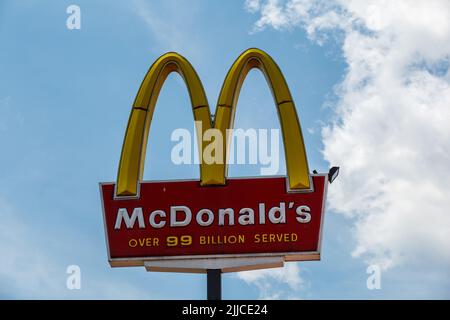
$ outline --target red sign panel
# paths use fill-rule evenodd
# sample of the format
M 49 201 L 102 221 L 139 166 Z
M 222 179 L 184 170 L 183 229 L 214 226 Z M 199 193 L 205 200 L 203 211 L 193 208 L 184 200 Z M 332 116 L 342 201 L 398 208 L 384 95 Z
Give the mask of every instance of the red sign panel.
M 109 250 L 109 258 L 111 265 L 142 265 L 143 261 L 163 257 L 170 257 L 188 258 L 220 255 L 224 257 L 269 255 L 286 256 L 287 260 L 319 259 L 320 249 L 321 227 L 323 220 L 324 204 L 327 182 L 326 175 L 312 175 L 312 192 L 286 192 L 286 178 L 282 177 L 233 179 L 228 179 L 225 186 L 201 187 L 198 181 L 182 181 L 144 182 L 140 183 L 140 194 L 138 199 L 114 199 L 115 183 L 101 184 L 106 233 Z

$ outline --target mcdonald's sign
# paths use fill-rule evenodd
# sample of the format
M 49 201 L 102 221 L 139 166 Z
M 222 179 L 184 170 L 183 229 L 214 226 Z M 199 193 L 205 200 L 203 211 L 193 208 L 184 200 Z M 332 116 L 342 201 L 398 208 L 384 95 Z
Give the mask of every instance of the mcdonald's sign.
M 202 272 L 208 268 L 218 268 L 225 272 L 277 266 L 285 261 L 320 260 L 321 233 L 328 180 L 328 174 L 310 174 L 301 128 L 294 103 L 284 76 L 275 62 L 269 55 L 258 49 L 249 49 L 242 53 L 232 65 L 224 81 L 218 100 L 215 116 L 212 117 L 202 84 L 192 65 L 178 53 L 167 53 L 158 58 L 148 71 L 140 87 L 133 105 L 125 135 L 116 182 L 100 183 L 109 260 L 111 266 L 145 266 L 148 270 L 161 271 Z M 174 71 L 179 73 L 185 81 L 189 93 L 194 120 L 202 125 L 196 127 L 198 137 L 203 137 L 203 131 L 213 128 L 218 129 L 224 136 L 222 161 L 209 164 L 205 162 L 200 164 L 200 180 L 168 181 L 143 181 L 143 165 L 145 160 L 147 139 L 159 92 L 169 74 Z M 228 133 L 233 126 L 237 102 L 241 87 L 248 73 L 253 68 L 257 68 L 263 72 L 272 91 L 280 122 L 285 151 L 287 177 L 279 176 L 248 178 L 227 178 L 227 161 L 229 153 L 230 137 Z M 207 144 L 199 139 L 199 150 L 204 150 Z

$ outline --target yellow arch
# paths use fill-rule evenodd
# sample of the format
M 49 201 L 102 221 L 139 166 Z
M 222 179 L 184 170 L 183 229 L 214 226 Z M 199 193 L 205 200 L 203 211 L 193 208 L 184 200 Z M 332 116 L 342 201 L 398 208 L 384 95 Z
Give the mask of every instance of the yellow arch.
M 295 106 L 285 79 L 278 66 L 268 54 L 261 50 L 252 48 L 245 51 L 239 56 L 230 69 L 224 81 L 219 97 L 215 120 L 215 128 L 219 129 L 224 135 L 226 129 L 233 129 L 236 107 L 241 87 L 248 73 L 251 69 L 256 68 L 262 71 L 272 92 L 276 106 L 281 126 L 285 151 L 286 163 L 290 189 L 309 189 L 310 185 L 308 164 L 303 137 Z M 223 153 L 227 156 L 231 138 L 225 135 L 227 143 L 223 143 L 225 149 Z M 226 176 L 226 165 L 223 169 L 223 175 Z
M 223 161 L 219 164 L 207 164 L 203 162 L 200 166 L 200 175 L 201 185 L 224 185 L 226 177 L 228 152 L 230 142 L 225 130 L 233 128 L 236 106 L 241 87 L 246 76 L 252 68 L 258 68 L 263 72 L 271 89 L 277 108 L 282 130 L 290 189 L 310 189 L 308 164 L 300 125 L 292 98 L 285 80 L 277 65 L 269 55 L 258 49 L 249 49 L 240 55 L 230 69 L 226 77 L 219 98 L 213 127 L 221 131 L 226 142 L 222 153 Z M 136 196 L 138 192 L 138 182 L 142 181 L 148 135 L 153 114 L 159 93 L 168 75 L 172 72 L 179 72 L 186 84 L 191 102 L 194 120 L 201 122 L 201 128 L 197 127 L 199 150 L 202 155 L 207 143 L 201 139 L 204 131 L 212 128 L 211 115 L 207 99 L 201 81 L 190 63 L 183 57 L 176 53 L 167 53 L 156 60 L 147 73 L 140 87 L 133 105 L 125 135 L 118 171 L 116 190 L 116 196 Z
M 191 101 L 192 109 L 195 121 L 200 121 L 202 125 L 201 131 L 211 128 L 211 120 L 208 102 L 201 82 L 197 74 L 192 66 L 185 58 L 178 54 L 170 52 L 163 55 L 155 61 L 147 73 L 140 87 L 133 105 L 125 135 L 118 171 L 116 190 L 116 196 L 133 196 L 137 195 L 138 187 L 138 182 L 142 181 L 148 135 L 156 103 L 161 89 L 168 75 L 172 72 L 176 72 L 180 74 L 185 81 Z M 224 183 L 224 179 L 219 181 L 210 176 L 212 167 L 204 166 L 200 167 L 202 181 L 206 184 L 217 184 Z M 199 132 L 199 127 L 196 136 L 203 137 L 203 132 Z M 198 150 L 204 150 L 203 147 Z

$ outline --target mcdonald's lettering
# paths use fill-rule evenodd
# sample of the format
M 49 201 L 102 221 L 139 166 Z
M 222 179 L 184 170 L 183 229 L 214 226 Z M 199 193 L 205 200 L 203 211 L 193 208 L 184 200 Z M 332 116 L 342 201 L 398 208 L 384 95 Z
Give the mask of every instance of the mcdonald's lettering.
M 217 103 L 215 115 L 212 116 L 202 83 L 191 64 L 178 53 L 166 53 L 156 60 L 147 73 L 140 87 L 132 107 L 123 144 L 116 182 L 100 183 L 102 201 L 110 266 L 143 266 L 149 261 L 168 261 L 239 258 L 280 257 L 285 261 L 320 260 L 320 247 L 328 174 L 310 174 L 300 123 L 294 103 L 285 79 L 278 66 L 268 54 L 258 49 L 249 49 L 242 53 L 232 65 L 225 78 Z M 200 161 L 200 180 L 154 181 L 143 181 L 143 172 L 148 135 L 159 93 L 167 77 L 172 72 L 178 72 L 184 80 L 188 89 L 197 137 L 203 137 L 208 130 L 216 130 L 223 139 L 216 154 L 216 161 Z M 287 176 L 269 176 L 249 178 L 228 178 L 227 174 L 237 101 L 244 79 L 253 67 L 262 71 L 272 92 L 280 123 L 285 152 Z M 203 154 L 208 145 L 204 138 L 197 139 L 199 153 Z M 197 269 L 187 267 L 190 273 Z

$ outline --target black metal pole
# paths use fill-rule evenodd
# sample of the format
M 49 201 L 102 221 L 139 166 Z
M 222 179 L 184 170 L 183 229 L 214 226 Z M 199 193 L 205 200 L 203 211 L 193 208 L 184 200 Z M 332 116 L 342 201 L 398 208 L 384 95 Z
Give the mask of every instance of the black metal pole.
M 207 299 L 210 300 L 221 300 L 221 269 L 207 269 Z

